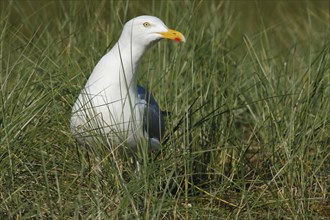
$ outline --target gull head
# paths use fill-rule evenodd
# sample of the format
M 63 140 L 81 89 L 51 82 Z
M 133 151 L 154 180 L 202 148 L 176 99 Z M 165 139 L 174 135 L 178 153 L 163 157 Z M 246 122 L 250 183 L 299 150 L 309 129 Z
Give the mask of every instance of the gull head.
M 125 24 L 121 35 L 120 40 L 124 43 L 143 46 L 148 47 L 162 39 L 168 39 L 179 42 L 185 42 L 185 38 L 183 34 L 178 31 L 168 28 L 159 18 L 152 16 L 146 16 L 142 16 L 136 17 L 130 20 Z

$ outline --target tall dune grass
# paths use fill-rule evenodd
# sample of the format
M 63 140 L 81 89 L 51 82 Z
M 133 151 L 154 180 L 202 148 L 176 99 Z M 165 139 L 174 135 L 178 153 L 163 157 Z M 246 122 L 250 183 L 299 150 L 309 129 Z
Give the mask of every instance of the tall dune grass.
M 329 111 L 330 107 L 329 16 L 329 1 L 276 2 L 243 1 L 100 1 L 0 1 L 0 60 L 0 219 L 52 218 L 59 219 L 266 219 L 282 218 L 297 219 L 325 219 L 330 217 L 329 183 L 330 179 L 330 136 Z M 143 13 L 160 17 L 168 26 L 184 33 L 187 40 L 185 44 L 162 41 L 145 55 L 139 68 L 139 82 L 151 91 L 162 108 L 173 113 L 167 119 L 167 132 L 160 152 L 136 157 L 141 163 L 141 171 L 137 172 L 130 156 L 125 157 L 103 146 L 94 146 L 99 150 L 98 155 L 77 144 L 70 132 L 69 122 L 72 106 L 97 61 L 117 41 L 124 22 Z

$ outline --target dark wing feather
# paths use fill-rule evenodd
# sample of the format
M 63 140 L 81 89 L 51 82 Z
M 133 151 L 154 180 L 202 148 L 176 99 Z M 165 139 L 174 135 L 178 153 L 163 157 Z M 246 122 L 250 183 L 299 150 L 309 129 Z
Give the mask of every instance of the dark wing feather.
M 144 114 L 143 123 L 144 131 L 148 133 L 149 138 L 157 139 L 160 143 L 160 141 L 164 134 L 165 128 L 164 117 L 161 110 L 158 105 L 158 104 L 154 98 L 146 89 L 141 86 L 137 85 L 137 91 L 139 102 L 140 104 L 144 103 L 144 111 L 143 116 Z

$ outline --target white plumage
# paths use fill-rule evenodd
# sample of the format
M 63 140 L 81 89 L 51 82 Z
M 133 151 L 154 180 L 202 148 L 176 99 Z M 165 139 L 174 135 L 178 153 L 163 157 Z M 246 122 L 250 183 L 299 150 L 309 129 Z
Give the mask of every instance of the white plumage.
M 179 32 L 170 29 L 158 18 L 151 16 L 140 16 L 130 20 L 125 24 L 121 35 L 118 41 L 108 53 L 98 62 L 73 107 L 71 122 L 71 128 L 73 133 L 80 142 L 87 143 L 93 141 L 96 136 L 105 138 L 109 143 L 124 143 L 133 148 L 137 146 L 140 138 L 146 138 L 149 143 L 150 150 L 157 149 L 165 129 L 163 116 L 155 100 L 144 88 L 137 85 L 137 70 L 139 62 L 145 51 L 153 44 L 161 39 L 165 38 L 181 42 L 185 41 L 184 36 Z

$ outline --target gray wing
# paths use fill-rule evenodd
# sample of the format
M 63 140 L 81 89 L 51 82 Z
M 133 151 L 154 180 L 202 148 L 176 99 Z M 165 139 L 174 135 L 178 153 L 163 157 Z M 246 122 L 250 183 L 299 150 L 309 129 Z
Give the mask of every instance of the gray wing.
M 143 119 L 143 124 L 144 132 L 146 132 L 148 136 L 152 146 L 150 147 L 155 148 L 159 146 L 161 138 L 162 138 L 164 134 L 165 128 L 164 118 L 162 112 L 153 96 L 144 88 L 141 86 L 137 85 L 138 103 L 142 104 L 143 102 L 144 106 Z

